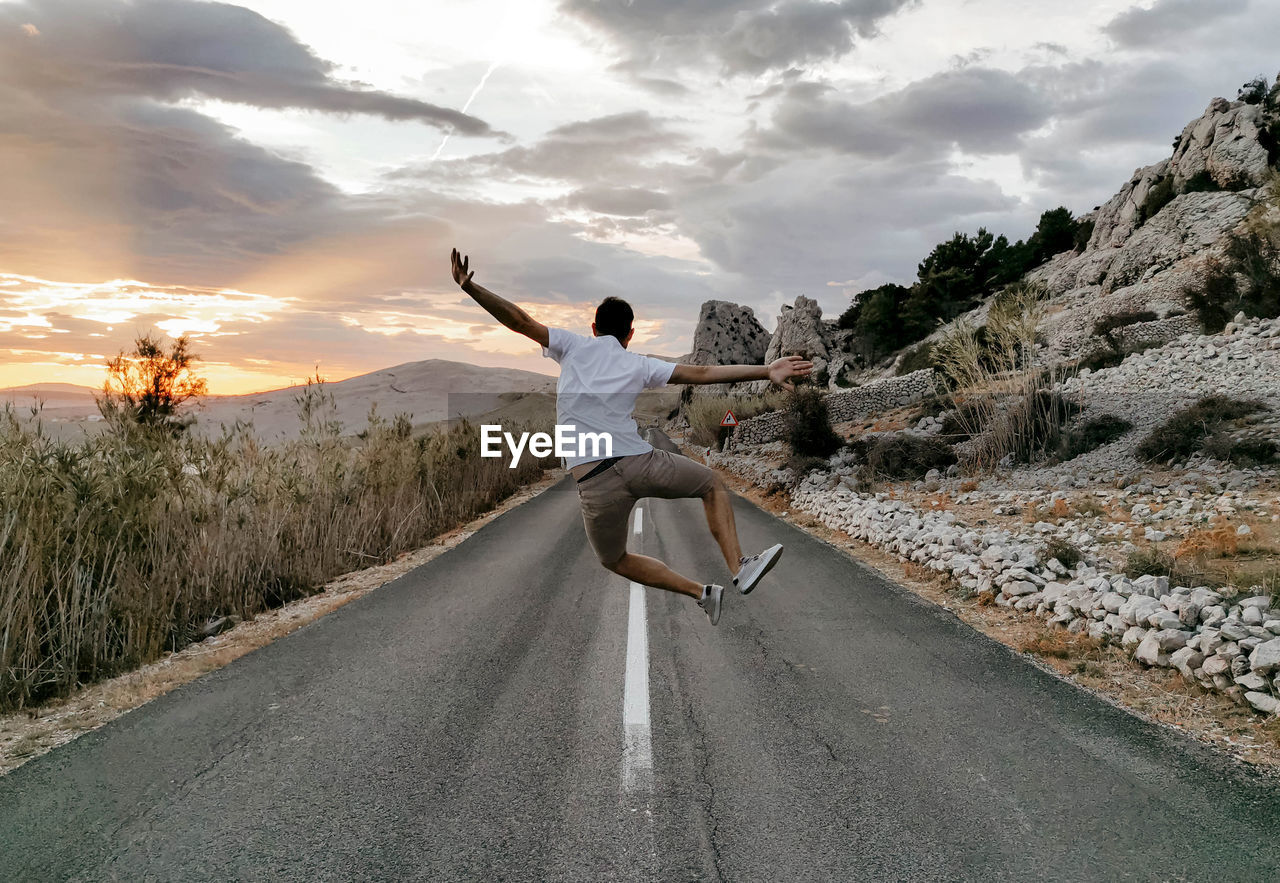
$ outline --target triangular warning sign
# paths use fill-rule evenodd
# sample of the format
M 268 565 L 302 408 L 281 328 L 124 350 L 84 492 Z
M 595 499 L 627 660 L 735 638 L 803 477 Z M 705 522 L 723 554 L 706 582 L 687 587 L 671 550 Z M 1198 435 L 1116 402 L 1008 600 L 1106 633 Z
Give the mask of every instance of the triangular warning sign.
M 720 425 L 728 427 L 738 425 L 738 421 L 733 414 L 731 410 L 727 410 L 722 420 Z

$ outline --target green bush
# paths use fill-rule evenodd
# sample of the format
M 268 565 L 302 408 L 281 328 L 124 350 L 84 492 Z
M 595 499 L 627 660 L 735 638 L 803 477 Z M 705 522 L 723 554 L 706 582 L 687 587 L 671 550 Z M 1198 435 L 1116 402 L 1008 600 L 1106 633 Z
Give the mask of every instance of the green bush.
M 1222 259 L 1209 260 L 1201 280 L 1185 289 L 1184 294 L 1207 333 L 1218 333 L 1239 311 L 1250 317 L 1269 318 L 1280 316 L 1280 230 L 1272 228 L 1252 229 L 1230 238 Z
M 1205 439 L 1200 448 L 1202 454 L 1213 459 L 1245 467 L 1269 466 L 1275 463 L 1280 449 L 1275 441 L 1266 438 L 1252 437 L 1236 439 L 1223 432 L 1218 432 Z
M 922 436 L 911 433 L 897 433 L 887 435 L 863 437 L 852 445 L 856 457 L 875 475 L 894 480 L 923 478 L 931 469 L 944 470 L 957 462 L 956 454 L 948 444 L 934 437 Z
M 1116 367 L 1121 364 L 1126 357 L 1133 353 L 1126 353 L 1109 346 L 1097 350 L 1089 355 L 1077 361 L 1076 369 L 1088 369 L 1092 371 L 1098 371 Z
M 843 441 L 832 429 L 825 395 L 818 388 L 808 385 L 801 385 L 790 395 L 786 407 L 786 439 L 794 456 L 829 458 L 843 445 Z
M 1238 91 L 1238 100 L 1243 100 L 1246 104 L 1257 105 L 1263 103 L 1269 95 L 1269 84 L 1266 76 L 1259 76 L 1245 83 Z
M 1215 259 L 1207 262 L 1204 272 L 1198 283 L 1188 286 L 1184 292 L 1190 306 L 1195 313 L 1205 333 L 1214 334 L 1221 332 L 1235 314 L 1234 308 L 1239 300 L 1239 291 L 1234 275 L 1223 261 Z
M 1007 446 L 1016 462 L 1029 462 L 1053 450 L 1059 443 L 1062 425 L 1081 409 L 1078 405 L 1060 394 L 1046 389 L 1038 389 L 1022 398 L 1006 412 L 1005 421 L 1008 425 L 1011 443 Z
M 985 422 L 988 417 L 989 410 L 975 402 L 970 402 L 962 404 L 948 412 L 943 419 L 938 435 L 945 437 L 954 442 L 964 441 L 978 434 L 987 428 Z
M 1095 229 L 1095 222 L 1092 218 L 1088 220 L 1078 222 L 1073 237 L 1073 245 L 1076 252 L 1081 253 L 1085 251 L 1092 236 Z
M 1132 423 L 1115 415 L 1103 414 L 1076 425 L 1062 435 L 1057 451 L 1058 458 L 1063 461 L 1068 461 L 1104 445 L 1115 441 L 1132 428 Z
M 1125 566 L 1125 573 L 1129 576 L 1134 578 L 1147 575 L 1156 576 L 1171 576 L 1174 572 L 1177 564 L 1175 559 L 1170 555 L 1155 547 L 1146 547 L 1136 549 L 1128 554 Z
M 1201 450 L 1207 441 L 1223 429 L 1226 423 L 1246 417 L 1267 409 L 1261 402 L 1233 399 L 1223 396 L 1211 396 L 1201 399 L 1192 405 L 1177 412 L 1153 429 L 1136 447 L 1135 454 L 1138 458 L 1150 462 L 1169 462 L 1182 460 Z
M 924 417 L 937 417 L 949 409 L 947 399 L 936 393 L 932 393 L 920 400 L 914 413 L 913 421 L 917 422 Z
M 908 349 L 903 356 L 896 373 L 900 376 L 905 375 L 921 370 L 934 367 L 932 356 L 933 344 L 925 342 Z
M 1078 546 L 1060 537 L 1049 538 L 1044 550 L 1046 557 L 1058 560 L 1065 568 L 1074 569 L 1083 559 L 1083 554 Z

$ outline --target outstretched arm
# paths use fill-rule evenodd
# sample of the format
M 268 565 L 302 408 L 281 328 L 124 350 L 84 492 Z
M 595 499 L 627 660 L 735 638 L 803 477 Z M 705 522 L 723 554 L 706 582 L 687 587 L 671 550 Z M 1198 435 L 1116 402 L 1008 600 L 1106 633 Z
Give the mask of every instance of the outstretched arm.
M 504 326 L 533 340 L 541 346 L 546 347 L 549 342 L 549 333 L 546 326 L 532 318 L 528 313 L 518 306 L 477 284 L 472 280 L 475 270 L 468 270 L 469 257 L 460 255 L 456 248 L 451 252 L 451 266 L 453 278 L 468 295 Z
M 713 366 L 677 365 L 671 376 L 669 384 L 710 384 L 768 379 L 775 384 L 787 390 L 795 389 L 790 379 L 811 374 L 813 364 L 798 356 L 789 356 L 777 360 L 768 366 L 741 365 Z

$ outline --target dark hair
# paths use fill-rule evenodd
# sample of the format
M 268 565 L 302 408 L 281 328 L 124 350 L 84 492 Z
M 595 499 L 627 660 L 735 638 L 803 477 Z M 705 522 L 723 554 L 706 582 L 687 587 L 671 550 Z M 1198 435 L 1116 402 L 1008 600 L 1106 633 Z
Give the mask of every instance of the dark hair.
M 631 331 L 634 317 L 633 309 L 626 301 L 613 295 L 604 299 L 597 308 L 595 315 L 595 326 L 597 334 L 601 336 L 611 335 L 623 343 Z

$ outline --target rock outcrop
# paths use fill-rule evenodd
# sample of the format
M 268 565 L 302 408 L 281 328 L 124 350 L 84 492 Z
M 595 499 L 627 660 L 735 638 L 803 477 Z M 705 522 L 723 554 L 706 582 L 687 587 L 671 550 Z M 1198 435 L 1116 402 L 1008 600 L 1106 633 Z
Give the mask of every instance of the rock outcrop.
M 1124 336 L 1130 349 L 1157 345 L 1195 330 L 1195 318 L 1187 316 L 1187 290 L 1202 280 L 1208 259 L 1221 255 L 1229 241 L 1273 185 L 1271 136 L 1280 109 L 1216 98 L 1201 116 L 1184 127 L 1169 158 L 1137 170 L 1114 197 L 1081 220 L 1093 222 L 1093 231 L 1085 250 L 1063 252 L 1025 277 L 1046 287 L 1050 298 L 1041 331 L 1054 359 L 1074 359 L 1094 354 L 1107 343 L 1093 331 L 1098 320 L 1120 314 L 1155 313 L 1155 321 Z M 704 305 L 695 339 L 695 358 L 705 364 L 745 361 L 768 362 L 787 354 L 803 354 L 815 363 L 815 380 L 832 390 L 849 386 L 853 372 L 866 369 L 851 352 L 850 333 L 825 320 L 816 300 L 802 296 L 783 308 L 765 352 L 755 355 L 762 336 L 739 330 L 759 327 L 749 309 L 715 301 Z M 875 367 L 858 379 L 864 381 L 893 372 L 899 363 Z M 977 325 L 986 323 L 986 303 L 965 317 Z
M 1259 105 L 1215 99 L 1201 117 L 1187 125 L 1176 142 L 1172 157 L 1138 170 L 1117 194 L 1090 216 L 1095 228 L 1085 251 L 1064 253 L 1029 274 L 1027 279 L 1044 284 L 1053 302 L 1044 329 L 1052 350 L 1060 357 L 1086 356 L 1097 344 L 1091 329 L 1098 319 L 1123 312 L 1151 311 L 1161 318 L 1186 310 L 1186 289 L 1201 280 L 1207 259 L 1222 253 L 1230 235 L 1238 229 L 1262 195 L 1272 173 L 1263 135 L 1267 112 Z M 1167 324 L 1172 339 L 1185 332 L 1185 322 Z M 1166 325 L 1147 329 L 1150 336 Z M 1155 336 L 1145 344 L 1163 342 Z
M 1267 179 L 1269 167 L 1268 151 L 1260 141 L 1262 107 L 1241 102 L 1231 102 L 1218 98 L 1213 101 L 1202 116 L 1185 127 L 1170 158 L 1138 170 L 1119 192 L 1098 210 L 1088 250 L 1120 247 L 1144 223 L 1143 208 L 1154 189 L 1166 182 L 1172 193 L 1184 192 L 1189 184 L 1200 179 L 1199 186 L 1219 188 L 1228 191 L 1241 191 L 1262 185 Z
M 763 364 L 770 342 L 770 335 L 756 318 L 751 308 L 724 301 L 711 300 L 702 304 L 693 338 L 692 363 L 698 365 Z
M 828 339 L 830 331 L 822 319 L 822 310 L 816 301 L 804 296 L 798 296 L 793 306 L 783 306 L 777 325 L 764 358 L 766 363 L 788 355 L 801 355 L 814 362 L 814 373 L 825 382 L 831 357 Z

